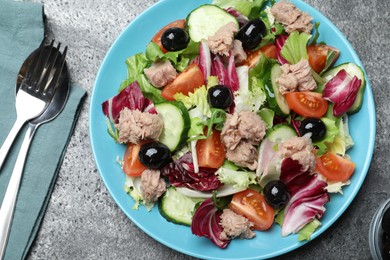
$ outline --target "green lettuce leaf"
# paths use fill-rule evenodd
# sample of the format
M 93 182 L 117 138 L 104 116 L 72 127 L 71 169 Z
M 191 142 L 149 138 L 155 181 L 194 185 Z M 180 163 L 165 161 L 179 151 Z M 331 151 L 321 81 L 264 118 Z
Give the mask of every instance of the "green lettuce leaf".
M 239 171 L 240 167 L 236 165 L 232 162 L 228 160 L 225 160 L 224 164 L 221 166 L 224 168 L 237 171 L 238 169 Z
M 115 127 L 113 123 L 109 118 L 110 117 L 106 117 L 107 131 L 109 135 L 113 138 L 116 143 L 118 143 L 119 136 L 119 132 Z
M 157 44 L 151 41 L 147 46 L 145 52 L 145 57 L 151 62 L 158 60 L 167 61 L 171 61 L 174 67 L 179 71 L 183 71 L 187 67 L 189 63 L 199 52 L 199 43 L 196 43 L 191 40 L 190 41 L 186 48 L 180 51 L 163 53 Z
M 253 82 L 253 78 L 260 79 L 258 80 L 262 80 L 265 78 L 270 76 L 266 75 L 269 74 L 271 69 L 273 65 L 277 63 L 277 61 L 272 59 L 267 58 L 264 54 L 261 54 L 261 55 L 258 62 L 255 67 L 251 68 L 248 73 L 249 79 L 249 90 L 253 91 L 254 88 L 262 87 L 264 85 L 262 84 L 258 84 L 258 82 L 254 81 Z
M 260 87 L 256 87 L 253 91 L 245 90 L 240 88 L 239 90 L 234 93 L 234 99 L 236 107 L 235 108 L 237 112 L 245 110 L 248 110 L 254 112 L 258 112 L 265 102 L 266 100 L 266 95 L 262 88 Z
M 252 8 L 256 7 L 263 2 L 265 1 L 263 0 L 262 1 L 256 0 L 215 0 L 211 3 L 225 9 L 232 7 L 238 11 L 245 16 L 249 16 L 252 10 Z
M 256 175 L 255 172 L 234 170 L 222 167 L 217 170 L 216 174 L 218 178 L 222 183 L 230 185 L 233 185 L 233 188 L 246 188 L 251 184 L 255 184 L 257 183 L 256 179 Z
M 135 81 L 142 73 L 143 75 L 143 71 L 145 68 L 150 66 L 152 62 L 148 60 L 148 59 L 144 53 L 138 53 L 126 59 L 127 73 L 127 78 L 122 82 L 118 91 L 119 92 Z
M 211 87 L 219 84 L 219 80 L 217 76 L 209 76 L 207 79 L 207 89 L 209 89 Z
M 248 110 L 253 112 L 257 112 L 266 100 L 266 95 L 264 92 L 263 88 L 259 87 L 253 87 L 251 92 L 249 89 L 249 70 L 248 66 L 241 66 L 237 68 L 237 72 L 240 86 L 239 90 L 234 92 L 235 110 L 237 112 Z M 251 85 L 256 85 L 256 82 L 253 84 Z
M 134 177 L 126 176 L 125 186 L 124 187 L 124 191 L 127 193 L 134 199 L 135 203 L 132 209 L 138 210 L 136 209 L 138 209 L 140 205 L 144 205 L 149 212 L 153 207 L 154 205 L 154 203 L 147 202 L 144 200 L 141 192 L 137 186 L 134 181 L 135 181 L 136 177 Z
M 174 66 L 177 71 L 182 72 L 187 66 L 188 68 L 189 62 L 190 64 L 191 59 L 187 57 L 183 57 L 176 62 Z
M 299 230 L 298 235 L 298 241 L 310 240 L 311 238 L 311 236 L 314 232 L 321 224 L 321 223 L 318 219 L 314 218 L 314 219 Z M 275 223 L 280 224 L 278 225 L 282 226 L 284 221 L 285 213 L 284 209 L 281 210 L 275 213 Z
M 199 46 L 200 42 L 194 42 L 191 38 L 186 48 L 182 50 L 176 52 L 187 57 L 194 57 L 199 54 Z
M 205 116 L 207 117 L 211 117 L 212 113 L 211 114 L 211 109 L 208 103 L 207 98 L 207 91 L 206 86 L 203 86 L 198 88 L 193 92 L 195 93 L 188 93 L 188 95 L 184 95 L 184 94 L 179 92 L 174 95 L 174 99 L 177 101 L 181 101 L 185 106 L 188 109 L 195 107 Z
M 231 195 L 223 197 L 217 197 L 217 194 L 219 194 L 215 191 L 213 191 L 212 200 L 214 204 L 215 207 L 220 210 L 224 210 L 224 209 L 228 208 L 229 205 L 232 199 L 233 195 Z
M 223 127 L 223 125 L 226 119 L 226 112 L 221 109 L 211 108 L 207 100 L 207 90 L 206 86 L 202 86 L 194 91 L 194 93 L 189 93 L 188 96 L 181 93 L 177 93 L 174 95 L 174 99 L 183 103 L 186 108 L 190 110 L 190 114 L 196 114 L 193 116 L 191 116 L 191 126 L 190 131 L 188 136 L 190 141 L 201 139 L 204 139 L 203 130 L 204 126 L 208 126 L 208 131 L 206 136 L 210 136 L 213 128 L 214 128 L 220 131 Z M 215 79 L 212 77 L 209 78 L 209 83 Z
M 338 122 L 338 128 L 339 132 L 337 136 L 335 136 L 333 143 L 329 143 L 328 145 L 329 151 L 344 156 L 347 150 L 351 148 L 354 144 L 354 142 L 350 134 L 349 133 L 348 121 L 348 117 L 346 114 L 345 116 L 341 118 Z
M 210 136 L 212 132 L 213 127 L 214 128 L 219 131 L 221 131 L 225 122 L 226 118 L 226 113 L 224 110 L 215 108 L 213 108 L 211 109 L 212 113 L 211 116 L 207 121 L 208 131 L 207 136 Z
M 272 128 L 273 124 L 274 117 L 275 113 L 272 109 L 266 108 L 262 108 L 258 113 L 258 114 L 262 119 L 265 123 L 266 124 L 266 128 L 268 129 Z
M 314 232 L 321 224 L 321 223 L 318 219 L 314 218 L 314 219 L 303 227 L 298 233 L 298 241 L 310 240 L 311 236 Z
M 340 135 L 343 140 L 344 140 L 346 148 L 345 149 L 346 151 L 351 148 L 354 144 L 352 137 L 349 132 L 348 120 L 348 116 L 346 115 L 345 115 L 341 118 L 339 127 L 340 131 Z
M 203 121 L 202 119 L 198 117 L 193 117 L 195 118 L 190 118 L 191 122 L 190 122 L 191 124 L 190 129 L 187 136 L 191 138 L 187 141 L 199 140 L 197 139 L 204 139 L 206 138 L 203 133 L 204 125 Z
M 314 36 L 309 45 L 313 45 L 317 44 L 317 41 L 320 35 L 319 30 L 320 22 L 315 22 L 314 24 L 314 28 L 315 32 Z
M 298 63 L 301 59 L 308 59 L 307 48 L 306 50 L 307 44 L 308 42 L 311 37 L 311 35 L 306 33 L 300 33 L 296 31 L 295 31 L 290 34 L 285 43 L 280 53 L 281 53 L 282 57 L 287 60 L 290 64 L 294 64 Z
M 326 117 L 322 117 L 321 119 L 325 125 L 326 127 L 326 132 L 325 136 L 322 140 L 317 142 L 313 142 L 313 145 L 317 146 L 320 149 L 317 151 L 317 155 L 319 156 L 323 155 L 327 150 L 328 152 L 328 145 L 332 144 L 334 141 L 335 137 L 339 134 L 339 130 L 337 126 L 335 121 Z
M 145 97 L 149 98 L 154 104 L 165 101 L 165 100 L 161 95 L 161 90 L 154 87 L 148 80 L 144 74 L 141 74 L 137 76 L 136 79 Z
M 317 85 L 317 89 L 316 87 L 315 92 L 322 93 L 326 83 L 326 80 L 323 78 L 317 73 L 313 70 L 312 69 L 311 73 Z
M 275 217 L 274 219 L 275 223 L 276 223 L 281 226 L 283 225 L 284 219 L 285 211 L 286 210 L 282 209 L 276 212 L 275 213 Z
M 162 59 L 164 57 L 164 53 L 162 52 L 160 48 L 156 43 L 151 41 L 147 46 L 145 52 L 146 57 L 148 60 L 153 62 L 158 59 Z
M 273 93 L 268 89 L 271 88 L 270 76 L 271 68 L 278 62 L 275 60 L 267 58 L 264 54 L 261 54 L 258 62 L 255 67 L 249 70 L 248 74 L 249 76 L 249 89 L 252 93 L 252 98 L 258 98 L 256 109 L 261 101 L 261 106 L 267 102 L 265 101 L 269 99 L 271 100 L 274 98 Z M 257 112 L 259 111 L 254 111 Z
M 259 94 L 264 93 L 265 96 L 265 92 L 264 81 L 268 79 L 272 66 L 277 62 L 274 60 L 269 59 L 263 54 L 261 54 L 261 55 L 258 62 L 255 67 L 249 70 L 248 74 L 249 80 L 249 85 L 248 89 L 253 93 L 257 92 Z
M 256 19 L 254 18 L 259 18 L 259 14 L 265 5 L 269 1 L 265 0 L 253 0 L 253 6 L 251 11 L 248 17 L 249 20 Z
M 199 111 L 197 107 L 196 107 L 189 110 L 190 120 L 191 120 L 190 125 L 190 129 L 188 133 L 189 140 L 188 138 L 187 142 L 190 142 L 201 139 L 205 139 L 206 137 L 203 130 L 205 125 L 206 125 L 206 120 L 207 118 Z
M 258 112 L 261 106 L 265 103 L 266 99 L 266 95 L 264 89 L 259 81 L 257 74 L 254 74 L 253 69 L 249 70 L 247 66 L 242 66 L 237 68 L 237 72 L 239 80 L 240 87 L 238 91 L 234 92 L 235 111 L 239 112 L 244 110 L 248 110 L 254 112 Z M 261 66 L 265 62 L 261 57 Z M 264 69 L 262 67 L 259 69 L 256 65 L 256 70 Z
M 282 24 L 278 23 L 275 23 L 275 17 L 272 15 L 270 6 L 267 6 L 260 14 L 260 18 L 264 23 L 266 27 L 266 31 L 259 46 L 260 47 L 261 47 L 267 44 L 274 43 L 276 36 L 281 34 L 284 33 L 284 29 Z
M 146 57 L 147 56 L 143 53 L 138 53 L 126 59 L 127 71 L 127 79 L 131 81 L 132 83 L 137 77 L 137 76 L 143 73 L 144 68 L 148 67 L 151 63 Z
M 328 70 L 335 62 L 335 61 L 338 57 L 339 52 L 332 50 L 328 50 L 326 60 L 326 61 L 324 69 L 319 73 L 321 74 Z

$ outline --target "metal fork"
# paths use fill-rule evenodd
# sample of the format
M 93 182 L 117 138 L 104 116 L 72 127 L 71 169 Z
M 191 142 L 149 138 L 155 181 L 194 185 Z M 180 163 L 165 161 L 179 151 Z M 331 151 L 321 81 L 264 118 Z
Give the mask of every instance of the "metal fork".
M 52 77 L 51 85 L 55 85 L 56 92 L 52 100 L 46 109 L 39 117 L 35 118 L 29 122 L 29 125 L 13 170 L 0 210 L 0 259 L 4 258 L 8 238 L 12 224 L 12 220 L 23 172 L 25 162 L 30 144 L 36 130 L 40 125 L 53 119 L 61 112 L 65 105 L 69 92 L 69 77 L 65 59 L 67 51 L 67 47 L 65 47 L 61 57 L 56 60 L 55 66 L 57 67 Z
M 54 43 L 54 39 L 48 48 L 45 47 L 45 40 L 44 38 L 38 50 L 39 54 L 37 56 L 32 62 L 26 73 L 26 77 L 22 81 L 20 88 L 16 96 L 16 110 L 17 118 L 12 128 L 0 149 L 0 169 L 1 169 L 10 148 L 14 140 L 21 128 L 27 121 L 40 115 L 45 109 L 50 102 L 55 92 L 55 84 L 50 84 L 54 78 L 59 76 L 59 72 L 56 66 L 55 66 L 60 47 L 60 43 L 58 43 L 57 47 L 53 47 Z

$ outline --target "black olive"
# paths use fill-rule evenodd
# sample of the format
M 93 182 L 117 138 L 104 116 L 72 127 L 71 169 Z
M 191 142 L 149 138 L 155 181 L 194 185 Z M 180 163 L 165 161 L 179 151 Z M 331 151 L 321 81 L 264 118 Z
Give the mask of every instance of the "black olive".
M 151 169 L 158 169 L 163 167 L 169 163 L 172 162 L 172 159 L 169 148 L 165 145 L 159 142 L 155 141 L 154 142 L 150 142 L 142 145 L 139 151 L 138 156 L 139 159 L 142 164 Z
M 382 239 L 383 245 L 385 243 L 390 242 L 390 233 L 385 232 L 384 231 L 382 235 Z
M 184 29 L 176 27 L 172 27 L 163 32 L 161 39 L 162 46 L 167 50 L 170 51 L 178 51 L 186 48 L 188 44 L 190 39 L 187 33 Z
M 326 133 L 326 127 L 322 120 L 321 119 L 311 118 L 306 118 L 301 122 L 301 126 L 299 128 L 300 133 L 303 137 L 306 133 L 311 133 L 311 138 L 313 142 L 316 142 L 321 140 L 325 137 Z
M 290 194 L 289 194 L 287 186 L 281 181 L 279 180 L 272 180 L 266 184 L 263 191 L 266 202 L 272 207 L 276 209 L 280 209 L 284 207 L 288 202 L 290 198 Z
M 214 108 L 226 109 L 230 107 L 233 103 L 233 98 L 231 90 L 226 86 L 222 85 L 216 85 L 208 89 L 208 97 L 207 95 L 209 105 Z
M 236 35 L 236 39 L 240 40 L 242 43 L 243 48 L 246 50 L 252 50 L 256 48 L 260 43 L 262 39 L 262 38 L 266 31 L 266 27 L 263 21 L 259 19 L 253 19 L 255 20 L 251 20 L 242 27 L 240 29 Z
M 382 228 L 386 233 L 390 233 L 390 208 L 389 208 L 384 212 L 382 220 Z
M 390 258 L 390 242 L 386 243 L 385 243 L 382 249 L 382 259 L 385 260 L 389 260 Z

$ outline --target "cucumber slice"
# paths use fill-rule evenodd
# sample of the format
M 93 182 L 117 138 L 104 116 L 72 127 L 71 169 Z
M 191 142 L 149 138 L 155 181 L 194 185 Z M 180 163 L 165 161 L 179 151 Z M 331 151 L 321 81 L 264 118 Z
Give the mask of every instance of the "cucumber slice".
M 271 80 L 272 86 L 275 96 L 276 102 L 283 114 L 287 115 L 290 113 L 290 109 L 284 97 L 279 91 L 279 84 L 277 81 L 277 79 L 281 76 L 282 72 L 281 67 L 279 64 L 276 64 L 272 67 L 271 72 Z
M 175 101 L 171 102 L 164 102 L 154 105 L 158 113 L 162 118 L 164 123 L 164 128 L 159 138 L 159 141 L 164 144 L 172 151 L 179 149 L 181 145 L 185 143 L 187 138 L 188 132 L 190 128 L 190 118 L 187 110 L 183 104 L 179 101 Z
M 340 70 L 344 69 L 347 73 L 353 77 L 354 76 L 358 76 L 356 77 L 362 81 L 362 82 L 357 94 L 356 99 L 352 106 L 351 107 L 347 112 L 349 114 L 353 114 L 359 111 L 362 105 L 363 101 L 363 97 L 364 91 L 366 84 L 365 75 L 362 69 L 357 65 L 353 63 L 349 62 L 348 63 L 344 63 L 337 66 L 325 72 L 322 76 L 327 82 L 333 78 Z
M 282 71 L 279 64 L 274 64 L 271 68 L 270 72 L 265 74 L 263 79 L 265 90 L 266 88 L 267 100 L 268 104 L 271 109 L 275 111 L 276 114 L 283 116 L 287 115 L 290 113 L 290 109 L 284 97 L 279 91 L 279 84 L 277 80 L 280 76 L 282 73 Z
M 175 187 L 170 186 L 166 191 L 159 203 L 158 207 L 161 215 L 167 220 L 174 223 L 179 224 L 190 226 L 192 221 L 192 217 L 195 211 L 197 206 L 200 202 L 205 200 L 200 198 L 191 198 L 187 197 L 176 191 Z
M 231 22 L 235 23 L 238 31 L 239 26 L 236 18 L 224 10 L 217 6 L 209 4 L 206 4 L 199 7 L 194 10 L 187 16 L 186 23 L 186 27 L 189 33 L 190 38 L 195 42 L 199 42 L 203 39 L 207 40 L 208 37 L 213 35 L 223 26 Z
M 267 139 L 268 139 L 273 142 L 278 143 L 285 141 L 292 138 L 293 137 L 297 136 L 297 134 L 295 130 L 290 126 L 286 124 L 278 124 L 268 130 L 267 135 Z

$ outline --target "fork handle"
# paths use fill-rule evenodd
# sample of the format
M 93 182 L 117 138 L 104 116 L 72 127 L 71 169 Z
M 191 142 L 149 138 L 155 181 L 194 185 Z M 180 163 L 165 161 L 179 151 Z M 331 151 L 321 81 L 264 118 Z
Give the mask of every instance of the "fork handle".
M 0 149 L 0 171 L 2 167 L 8 153 L 11 147 L 14 140 L 21 128 L 24 124 L 26 121 L 26 119 L 25 118 L 17 117 L 17 118 L 12 128 L 4 142 Z
M 6 247 L 11 226 L 18 193 L 22 176 L 23 171 L 26 157 L 28 152 L 31 141 L 36 129 L 36 125 L 30 125 L 26 133 L 17 158 L 10 180 L 0 209 L 0 259 L 4 258 Z

